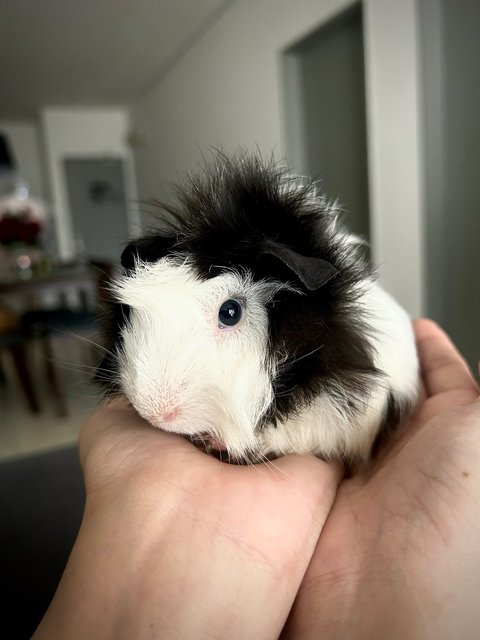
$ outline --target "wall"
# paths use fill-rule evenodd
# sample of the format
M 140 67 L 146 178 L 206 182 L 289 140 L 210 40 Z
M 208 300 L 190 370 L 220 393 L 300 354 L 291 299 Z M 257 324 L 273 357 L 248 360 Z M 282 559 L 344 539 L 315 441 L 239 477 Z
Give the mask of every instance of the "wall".
M 285 76 L 287 91 L 295 86 L 298 94 L 294 108 L 286 100 L 287 144 L 290 163 L 304 174 L 319 178 L 326 193 L 331 198 L 337 198 L 340 206 L 346 210 L 345 223 L 350 230 L 368 240 L 369 234 L 368 183 L 363 36 L 361 3 L 358 3 L 291 49 L 286 53 Z M 297 154 L 299 150 L 303 157 L 290 159 L 291 149 Z M 288 58 L 295 58 L 293 65 Z M 291 77 L 292 72 L 300 77 Z
M 372 251 L 374 262 L 379 267 L 382 281 L 413 316 L 417 317 L 425 313 L 425 256 L 423 179 L 421 159 L 422 149 L 421 127 L 420 68 L 418 5 L 423 0 L 366 0 L 364 4 L 364 29 L 368 145 Z
M 279 158 L 287 153 L 282 94 L 281 53 L 352 3 L 341 0 L 236 0 L 201 39 L 194 44 L 132 111 L 135 127 L 146 137 L 144 146 L 136 150 L 135 157 L 140 197 L 166 196 L 160 186 L 176 180 L 179 174 L 198 165 L 202 153 L 208 145 L 222 145 L 228 152 L 238 147 L 259 148 L 268 155 L 273 149 Z M 367 101 L 373 257 L 381 267 L 382 280 L 414 316 L 422 312 L 423 305 L 423 284 L 421 210 L 419 179 L 419 152 L 417 110 L 417 54 L 415 0 L 365 0 Z M 404 253 L 408 245 L 408 259 Z
M 475 369 L 480 353 L 478 322 L 480 311 L 480 286 L 478 280 L 478 262 L 480 230 L 480 183 L 478 176 L 480 161 L 480 86 L 478 74 L 478 61 L 480 57 L 480 41 L 478 37 L 478 26 L 480 22 L 480 4 L 471 0 L 465 0 L 460 3 L 454 0 L 428 0 L 421 7 L 424 78 L 426 83 L 424 92 L 426 194 L 428 231 L 427 240 L 429 300 L 429 310 L 446 328 Z
M 447 267 L 445 259 L 447 243 L 446 232 L 446 214 L 445 209 L 446 185 L 445 126 L 446 93 L 444 29 L 442 8 L 439 0 L 423 0 L 419 5 L 422 90 L 424 145 L 425 212 L 426 282 L 426 303 L 428 315 L 445 327 L 447 322 L 447 300 L 445 294 L 445 286 Z
M 52 193 L 52 205 L 56 223 L 58 244 L 61 257 L 66 259 L 72 257 L 75 251 L 71 225 L 71 217 L 66 189 L 66 184 L 62 162 L 65 157 L 74 157 L 79 158 L 109 156 L 119 157 L 125 160 L 126 173 L 125 180 L 128 201 L 133 202 L 136 198 L 136 191 L 131 153 L 127 143 L 129 124 L 128 112 L 124 109 L 105 109 L 46 108 L 41 115 L 43 134 L 45 139 L 47 163 Z M 133 206 L 130 212 L 130 225 L 132 236 L 138 232 L 138 218 Z
M 0 121 L 0 132 L 6 133 L 9 139 L 18 167 L 18 175 L 30 185 L 31 194 L 43 198 L 48 196 L 43 166 L 43 150 L 41 145 L 40 130 L 39 124 L 35 121 Z
M 203 37 L 176 64 L 157 86 L 152 89 L 133 111 L 134 122 L 146 135 L 146 145 L 135 154 L 140 194 L 145 195 L 157 192 L 159 185 L 177 177 L 177 172 L 195 167 L 201 159 L 201 153 L 207 145 L 221 145 L 227 150 L 235 149 L 240 145 L 251 148 L 257 145 L 268 154 L 275 149 L 280 155 L 285 152 L 282 133 L 280 52 L 287 46 L 344 7 L 351 3 L 347 0 L 300 0 L 294 3 L 289 0 L 236 0 Z
M 445 295 L 447 299 L 447 326 L 453 336 L 457 338 L 461 350 L 468 355 L 473 366 L 477 366 L 480 353 L 480 336 L 478 319 L 480 315 L 480 288 L 478 276 L 478 266 L 480 227 L 480 183 L 479 178 L 480 156 L 480 87 L 478 65 L 480 58 L 480 41 L 477 28 L 480 24 L 480 4 L 471 0 L 460 3 L 449 0 L 443 0 L 445 33 L 445 70 L 446 104 L 445 155 L 446 161 L 444 181 L 446 188 L 446 228 L 447 250 L 444 258 L 446 263 Z

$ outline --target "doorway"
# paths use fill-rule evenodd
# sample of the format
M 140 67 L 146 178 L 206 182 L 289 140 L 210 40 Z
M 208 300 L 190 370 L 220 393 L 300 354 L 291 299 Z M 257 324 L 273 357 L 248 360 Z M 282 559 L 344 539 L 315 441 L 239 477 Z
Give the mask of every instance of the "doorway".
M 363 31 L 362 4 L 357 3 L 285 51 L 283 57 L 283 72 L 286 119 L 287 156 L 290 164 L 295 172 L 304 174 L 319 180 L 324 191 L 329 198 L 336 199 L 346 212 L 344 224 L 351 231 L 369 240 L 369 204 Z
M 125 191 L 123 160 L 118 158 L 103 157 L 101 158 L 65 158 L 64 163 L 69 205 L 72 218 L 72 226 L 77 254 L 91 259 L 118 263 L 123 248 L 129 237 L 128 215 Z
M 445 328 L 476 372 L 480 350 L 478 322 L 480 311 L 480 288 L 478 280 L 478 239 L 480 235 L 480 183 L 477 170 L 480 165 L 480 87 L 478 65 L 480 50 L 478 27 L 480 23 L 480 3 L 473 1 L 458 2 L 454 0 L 423 0 L 419 5 L 419 24 L 422 58 L 422 77 L 425 195 L 425 245 L 427 285 L 427 313 Z

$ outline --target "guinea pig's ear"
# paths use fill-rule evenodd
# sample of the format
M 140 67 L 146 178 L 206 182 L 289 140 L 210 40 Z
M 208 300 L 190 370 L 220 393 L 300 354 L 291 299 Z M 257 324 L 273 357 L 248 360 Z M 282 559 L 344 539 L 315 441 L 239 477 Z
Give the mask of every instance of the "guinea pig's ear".
M 269 254 L 274 256 L 290 269 L 300 280 L 305 287 L 310 291 L 317 290 L 339 273 L 337 269 L 327 261 L 316 257 L 310 257 L 299 254 L 282 244 L 271 241 L 266 241 L 263 248 L 263 253 Z
M 137 239 L 131 242 L 126 246 L 121 255 L 121 263 L 124 268 L 129 269 L 133 269 L 135 265 L 135 261 L 140 260 L 146 262 L 154 262 L 164 257 L 175 244 L 176 237 L 170 236 L 153 235 Z

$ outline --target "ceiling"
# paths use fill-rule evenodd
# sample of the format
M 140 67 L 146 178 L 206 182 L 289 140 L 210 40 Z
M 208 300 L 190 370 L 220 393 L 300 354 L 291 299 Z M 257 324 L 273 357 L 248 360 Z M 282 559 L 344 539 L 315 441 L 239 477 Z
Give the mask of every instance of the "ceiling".
M 0 0 L 0 119 L 34 117 L 43 106 L 119 105 L 128 104 L 140 97 L 159 80 L 196 39 L 202 35 L 233 0 Z

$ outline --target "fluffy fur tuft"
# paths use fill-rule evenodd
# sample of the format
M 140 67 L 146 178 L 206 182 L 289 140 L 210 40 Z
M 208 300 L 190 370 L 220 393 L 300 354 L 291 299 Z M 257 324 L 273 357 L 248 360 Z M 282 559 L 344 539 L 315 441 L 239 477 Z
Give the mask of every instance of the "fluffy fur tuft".
M 215 164 L 177 189 L 177 204 L 161 208 L 161 229 L 128 245 L 121 258 L 126 271 L 113 287 L 117 302 L 113 315 L 111 352 L 100 368 L 116 381 L 109 389 L 124 392 L 141 415 L 156 426 L 219 444 L 235 459 L 255 459 L 292 452 L 308 452 L 351 460 L 367 457 L 385 419 L 415 400 L 417 389 L 417 362 L 410 322 L 404 311 L 374 282 L 374 277 L 361 252 L 361 244 L 341 228 L 335 207 L 322 196 L 314 184 L 290 175 L 284 166 L 242 153 L 232 159 L 217 153 Z M 232 298 L 241 301 L 244 317 L 237 327 L 219 328 L 218 311 L 224 301 Z

